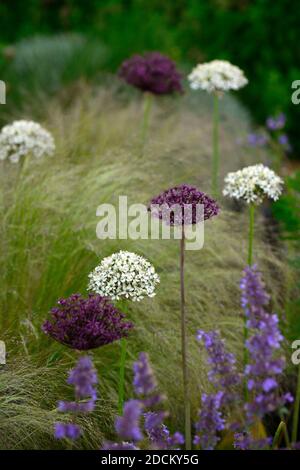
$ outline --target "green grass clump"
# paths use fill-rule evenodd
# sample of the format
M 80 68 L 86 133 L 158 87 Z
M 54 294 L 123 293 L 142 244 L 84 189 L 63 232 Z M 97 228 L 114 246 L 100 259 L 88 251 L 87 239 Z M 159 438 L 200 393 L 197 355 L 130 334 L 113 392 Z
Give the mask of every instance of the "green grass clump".
M 106 89 L 82 89 L 66 108 L 55 98 L 38 111 L 44 115 L 44 125 L 53 132 L 58 147 L 55 156 L 38 162 L 30 161 L 21 175 L 14 165 L 1 163 L 0 210 L 1 214 L 0 237 L 1 241 L 0 306 L 1 338 L 7 342 L 8 351 L 21 352 L 36 365 L 30 380 L 32 405 L 24 398 L 24 410 L 16 408 L 11 420 L 10 437 L 5 433 L 0 434 L 0 447 L 46 448 L 50 445 L 55 403 L 55 399 L 64 398 L 67 392 L 64 385 L 66 371 L 75 361 L 75 354 L 50 340 L 41 331 L 41 325 L 57 299 L 75 292 L 86 293 L 88 274 L 99 262 L 102 257 L 120 249 L 127 249 L 142 254 L 154 264 L 161 278 L 156 297 L 139 303 L 128 303 L 128 316 L 136 326 L 128 342 L 129 358 L 127 362 L 127 397 L 131 394 L 131 366 L 140 351 L 147 351 L 163 392 L 168 395 L 168 409 L 172 410 L 171 428 L 182 428 L 182 409 L 179 292 L 179 242 L 163 240 L 99 240 L 96 236 L 96 208 L 106 201 L 117 205 L 119 195 L 128 195 L 129 203 L 145 203 L 162 190 L 179 183 L 190 183 L 209 193 L 211 161 L 211 102 L 206 95 L 196 93 L 174 100 L 162 98 L 155 103 L 146 144 L 141 153 L 140 136 L 142 102 L 134 93 L 129 100 L 117 84 Z M 201 391 L 209 389 L 205 361 L 196 344 L 195 335 L 197 328 L 219 328 L 227 341 L 229 349 L 242 359 L 242 315 L 240 305 L 239 280 L 247 258 L 247 211 L 235 210 L 224 200 L 220 200 L 221 214 L 205 224 L 205 241 L 203 250 L 186 252 L 186 283 L 193 417 L 199 404 Z M 93 356 L 100 375 L 100 399 L 97 410 L 86 424 L 86 440 L 81 442 L 81 447 L 96 448 L 104 433 L 109 438 L 117 404 L 119 345 L 115 343 L 94 351 Z M 267 156 L 263 153 L 253 155 L 235 143 L 241 132 L 246 132 L 249 124 L 247 115 L 230 96 L 222 101 L 221 136 L 222 178 L 229 171 L 260 161 Z M 273 247 L 265 239 L 263 219 L 261 214 L 257 219 L 254 253 L 274 302 L 280 308 L 283 303 L 283 280 L 286 275 L 280 247 Z M 39 420 L 35 431 L 34 443 L 30 433 L 18 434 L 23 421 L 30 426 Z M 13 361 L 9 366 L 10 376 L 2 372 L 0 376 L 10 394 L 9 378 L 14 370 Z M 35 118 L 34 112 L 27 108 L 26 117 Z M 0 421 L 3 413 L 0 405 Z

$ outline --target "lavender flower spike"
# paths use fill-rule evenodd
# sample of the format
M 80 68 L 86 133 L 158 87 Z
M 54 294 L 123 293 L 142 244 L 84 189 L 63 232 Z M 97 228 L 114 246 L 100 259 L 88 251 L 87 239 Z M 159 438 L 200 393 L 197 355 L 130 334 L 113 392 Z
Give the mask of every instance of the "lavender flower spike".
M 142 410 L 142 406 L 139 400 L 130 400 L 125 403 L 124 407 L 123 416 L 117 417 L 115 424 L 116 431 L 121 438 L 125 440 L 129 440 L 138 441 L 143 438 L 139 425 L 139 421 L 141 416 Z
M 196 435 L 194 439 L 194 445 L 200 445 L 202 450 L 213 450 L 220 439 L 217 434 L 217 433 L 225 428 L 225 422 L 222 416 L 220 409 L 222 405 L 223 393 L 224 392 L 220 391 L 215 394 L 208 395 L 206 394 L 202 394 L 202 407 L 199 413 L 199 418 L 195 426 L 196 431 Z
M 283 339 L 278 326 L 279 322 L 277 314 L 268 314 L 265 308 L 269 301 L 269 297 L 265 290 L 261 275 L 256 266 L 246 268 L 241 282 L 242 298 L 242 303 L 247 319 L 247 327 L 253 332 L 246 342 L 246 346 L 249 352 L 249 362 L 246 366 L 245 373 L 248 379 L 247 385 L 250 392 L 251 390 L 251 401 L 245 404 L 248 419 L 250 423 L 263 416 L 278 409 L 286 403 L 292 401 L 291 394 L 286 394 L 282 395 L 278 392 L 279 384 L 277 378 L 282 374 L 285 364 L 284 356 L 278 356 L 277 352 Z

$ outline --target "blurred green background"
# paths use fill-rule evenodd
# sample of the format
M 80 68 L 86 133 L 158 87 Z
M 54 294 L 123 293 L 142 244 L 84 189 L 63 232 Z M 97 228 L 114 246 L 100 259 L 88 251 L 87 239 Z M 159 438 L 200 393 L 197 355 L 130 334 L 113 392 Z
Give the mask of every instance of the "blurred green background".
M 298 137 L 298 123 L 300 119 L 300 107 L 291 103 L 291 82 L 300 78 L 300 55 L 299 38 L 300 12 L 298 2 L 287 0 L 175 0 L 162 2 L 157 0 L 34 0 L 0 0 L 0 37 L 1 45 L 0 78 L 8 82 L 8 99 L 16 100 L 19 92 L 17 88 L 21 80 L 27 92 L 40 86 L 43 92 L 53 92 L 64 82 L 81 77 L 90 79 L 101 71 L 115 72 L 122 60 L 134 53 L 149 50 L 158 50 L 167 54 L 180 63 L 185 71 L 196 63 L 217 58 L 228 59 L 245 70 L 251 84 L 238 94 L 252 112 L 254 120 L 262 125 L 268 115 L 283 111 L 288 115 L 288 130 L 294 150 L 294 157 L 300 156 L 300 141 Z M 53 36 L 59 33 L 80 33 L 69 36 Z

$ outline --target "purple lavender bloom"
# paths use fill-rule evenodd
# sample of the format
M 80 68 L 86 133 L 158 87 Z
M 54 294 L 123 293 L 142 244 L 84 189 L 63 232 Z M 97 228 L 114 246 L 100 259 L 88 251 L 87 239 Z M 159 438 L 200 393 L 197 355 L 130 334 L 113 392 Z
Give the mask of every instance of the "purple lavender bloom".
M 121 439 L 137 441 L 142 440 L 143 436 L 140 429 L 139 422 L 141 416 L 142 410 L 142 406 L 139 400 L 132 399 L 126 402 L 124 406 L 123 416 L 116 417 L 115 428 L 117 433 Z
M 133 444 L 134 443 L 127 442 L 119 443 L 109 442 L 105 442 L 101 449 L 102 450 L 138 450 L 140 449 Z
M 75 368 L 71 370 L 67 383 L 74 386 L 75 390 L 75 395 L 77 399 L 88 397 L 95 399 L 96 397 L 96 391 L 94 387 L 98 382 L 97 373 L 89 356 L 84 356 L 79 359 L 77 364 Z
M 70 371 L 67 383 L 74 386 L 74 393 L 77 401 L 58 401 L 58 411 L 65 413 L 79 414 L 80 413 L 87 413 L 94 410 L 97 397 L 97 393 L 94 387 L 98 382 L 97 374 L 92 362 L 88 356 L 80 358 L 74 368 Z M 80 427 L 75 424 L 56 423 L 55 428 L 55 438 L 60 439 L 66 437 L 73 439 L 77 439 L 81 433 Z M 86 402 L 81 400 L 86 399 Z M 72 435 L 75 437 L 70 437 Z
M 254 147 L 262 147 L 266 145 L 268 141 L 268 137 L 266 135 L 262 134 L 254 133 L 249 133 L 247 139 L 248 145 Z
M 282 134 L 278 136 L 278 143 L 288 152 L 290 152 L 292 149 L 289 139 L 287 135 L 288 134 Z
M 269 130 L 274 131 L 281 129 L 285 126 L 286 120 L 286 116 L 282 113 L 280 113 L 280 114 L 276 116 L 272 116 L 268 117 L 266 121 L 266 125 Z
M 133 366 L 134 375 L 133 384 L 135 392 L 138 396 L 148 396 L 154 392 L 157 386 L 157 383 L 152 369 L 149 363 L 148 355 L 145 352 L 140 353 L 138 361 L 135 362 Z
M 234 436 L 234 448 L 237 450 L 259 450 L 266 449 L 270 446 L 272 442 L 272 438 L 256 439 L 252 438 L 247 432 L 242 432 L 240 433 L 235 433 Z
M 223 396 L 224 392 L 220 391 L 215 394 L 202 394 L 202 407 L 198 414 L 198 420 L 195 425 L 196 433 L 194 440 L 194 444 L 201 447 L 202 450 L 213 450 L 216 446 L 220 439 L 217 433 L 221 431 L 225 428 L 225 421 L 220 410 L 222 405 Z
M 185 184 L 168 189 L 152 199 L 148 210 L 150 211 L 152 216 L 157 217 L 163 220 L 170 225 L 184 225 L 195 224 L 203 220 L 201 219 L 207 220 L 219 213 L 219 208 L 216 202 L 211 197 L 200 191 L 196 187 L 186 184 Z M 201 210 L 201 204 L 203 207 L 203 211 Z
M 174 433 L 174 435 L 171 435 L 169 430 L 165 424 L 162 423 L 167 414 L 163 411 L 157 412 L 153 412 L 151 411 L 144 414 L 144 427 L 152 448 L 157 449 L 170 449 L 176 446 L 184 444 L 184 438 L 182 434 L 178 432 Z
M 79 350 L 87 350 L 96 348 L 110 343 L 128 335 L 129 330 L 133 327 L 132 323 L 123 321 L 124 315 L 111 304 L 108 299 L 97 295 L 91 295 L 87 298 L 83 298 L 80 294 L 73 294 L 68 298 L 58 300 L 58 307 L 54 307 L 50 312 L 52 318 L 44 323 L 42 328 L 45 333 L 57 341 L 71 348 Z
M 224 404 L 235 399 L 236 394 L 232 392 L 232 388 L 240 383 L 240 377 L 236 369 L 236 357 L 231 353 L 226 352 L 225 347 L 225 342 L 220 337 L 220 333 L 217 331 L 204 332 L 203 330 L 198 330 L 197 336 L 197 340 L 204 343 L 208 356 L 208 363 L 210 366 L 210 370 L 208 374 L 208 378 L 215 386 L 219 390 L 223 390 L 222 403 Z
M 135 442 L 116 443 L 106 442 L 101 449 L 118 450 L 135 449 L 139 441 L 143 441 L 145 437 L 142 432 L 140 426 L 141 417 L 144 416 L 144 427 L 145 433 L 148 438 L 151 449 L 155 448 L 160 449 L 171 449 L 183 443 L 183 436 L 177 432 L 171 435 L 168 429 L 163 422 L 168 413 L 161 411 L 153 411 L 149 408 L 161 403 L 162 395 L 154 394 L 157 384 L 146 353 L 140 353 L 138 361 L 133 365 L 134 375 L 133 383 L 136 394 L 143 398 L 130 400 L 125 403 L 123 417 L 117 417 L 115 424 L 115 428 L 118 435 L 121 440 L 129 440 Z
M 54 431 L 54 435 L 56 439 L 62 439 L 67 438 L 73 440 L 75 440 L 79 438 L 81 434 L 81 430 L 79 426 L 75 424 L 69 423 L 70 424 L 62 423 L 56 423 L 55 426 Z
M 176 92 L 182 93 L 183 89 L 181 83 L 182 75 L 177 71 L 175 63 L 167 57 L 158 52 L 152 52 L 142 55 L 136 55 L 123 62 L 119 70 L 119 76 L 129 84 L 145 92 L 150 92 L 159 95 L 172 94 Z
M 277 314 L 268 314 L 265 308 L 269 301 L 269 297 L 262 282 L 261 275 L 256 266 L 246 268 L 241 282 L 242 298 L 242 306 L 248 319 L 247 325 L 252 334 L 246 342 L 246 346 L 249 352 L 249 363 L 245 369 L 245 373 L 248 378 L 248 388 L 251 392 L 251 401 L 245 404 L 247 416 L 250 423 L 281 407 L 286 403 L 292 400 L 290 394 L 281 395 L 278 392 L 278 383 L 277 378 L 283 371 L 285 364 L 284 358 L 275 354 L 280 347 L 281 342 L 283 339 L 278 326 L 279 321 Z

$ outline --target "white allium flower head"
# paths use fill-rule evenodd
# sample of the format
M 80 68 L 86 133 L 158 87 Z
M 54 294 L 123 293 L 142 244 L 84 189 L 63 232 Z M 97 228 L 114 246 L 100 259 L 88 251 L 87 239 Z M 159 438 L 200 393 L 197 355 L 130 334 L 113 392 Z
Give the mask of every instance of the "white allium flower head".
M 272 170 L 262 164 L 258 164 L 246 167 L 239 171 L 228 173 L 225 179 L 225 186 L 223 192 L 224 195 L 239 200 L 243 200 L 248 203 L 261 204 L 265 198 L 269 198 L 275 201 L 278 199 L 282 192 L 283 180 Z
M 201 89 L 210 93 L 213 92 L 222 92 L 232 90 L 237 90 L 245 86 L 249 82 L 240 68 L 231 64 L 230 62 L 221 60 L 214 60 L 210 62 L 199 64 L 192 70 L 188 77 L 190 83 L 190 87 L 195 90 Z
M 8 159 L 13 163 L 18 163 L 20 159 L 24 158 L 28 155 L 32 155 L 36 158 L 40 158 L 44 156 L 51 156 L 55 150 L 55 144 L 52 135 L 38 123 L 31 121 L 23 120 L 19 120 L 3 127 L 0 133 L 0 160 Z
M 120 251 L 102 259 L 100 264 L 89 274 L 89 280 L 88 290 L 92 291 L 102 296 L 107 297 L 113 300 L 119 300 L 125 298 L 135 301 L 139 301 L 146 297 L 154 297 L 156 285 L 160 282 L 159 277 L 151 263 L 143 257 L 131 252 L 125 251 Z

